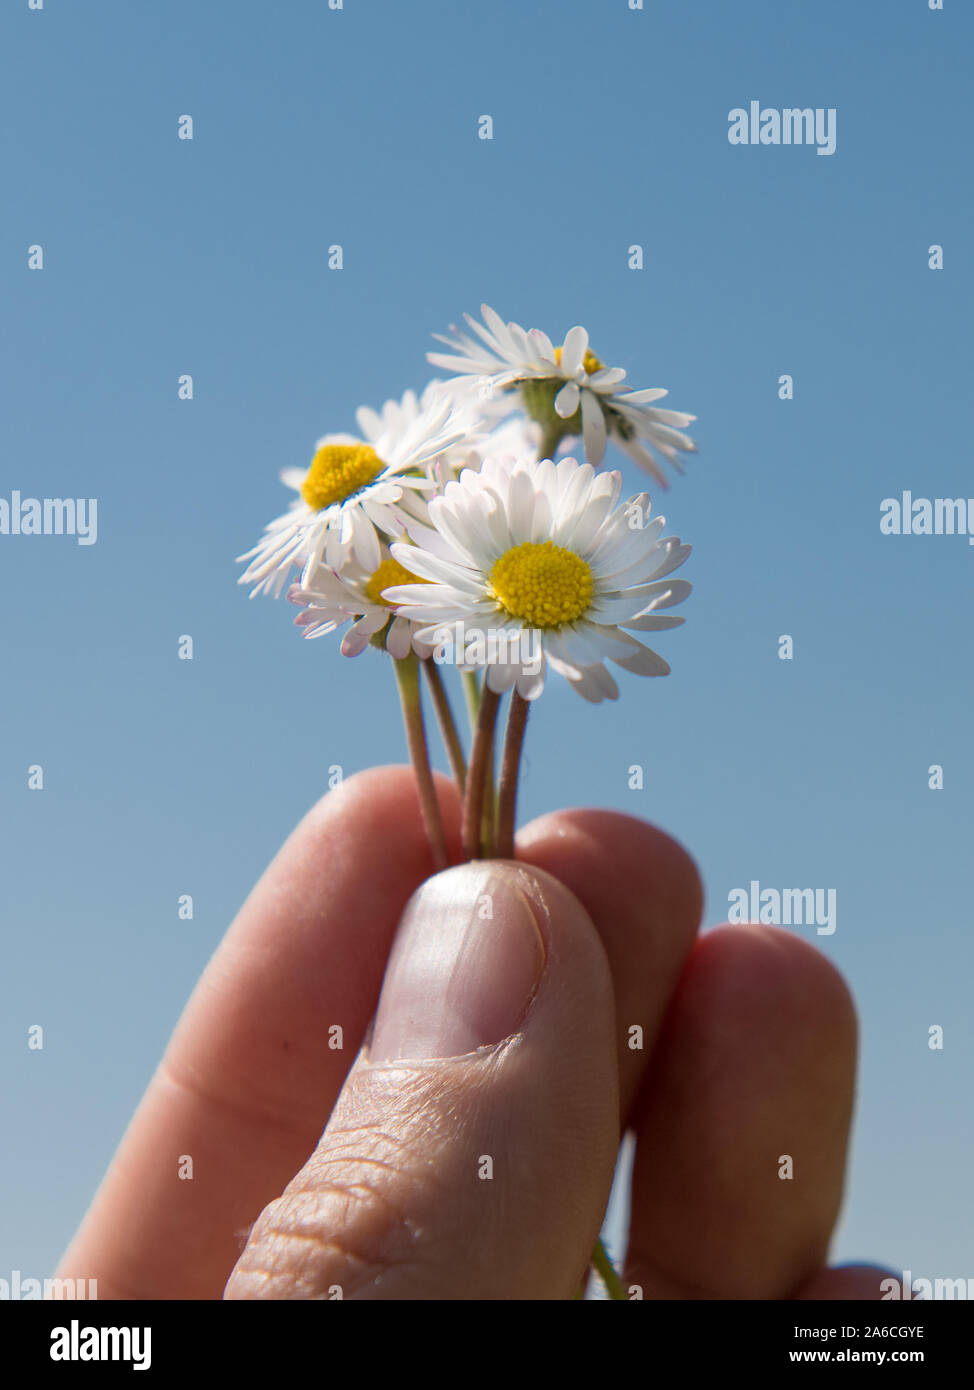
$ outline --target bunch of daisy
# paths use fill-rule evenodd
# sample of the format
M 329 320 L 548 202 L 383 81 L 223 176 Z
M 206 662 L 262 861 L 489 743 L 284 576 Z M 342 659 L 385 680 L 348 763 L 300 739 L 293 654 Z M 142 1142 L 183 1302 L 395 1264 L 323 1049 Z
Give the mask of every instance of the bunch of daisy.
M 610 441 L 666 487 L 661 460 L 681 471 L 680 455 L 696 447 L 682 431 L 695 417 L 656 407 L 664 389 L 630 390 L 623 368 L 606 366 L 590 351 L 586 329 L 573 326 L 559 347 L 542 331 L 504 322 L 485 304 L 482 323 L 467 315 L 468 333 L 454 328 L 443 339 L 451 353 L 428 353 L 430 362 L 454 375 L 355 415 L 359 434 L 330 433 L 318 440 L 307 469 L 285 469 L 280 477 L 296 496 L 242 560 L 248 564 L 240 579 L 256 593 L 286 594 L 300 610 L 294 622 L 308 638 L 341 633 L 341 654 L 357 657 L 371 646 L 392 659 L 435 872 L 448 865 L 445 833 L 433 782 L 421 692 L 425 681 L 463 802 L 462 839 L 465 859 L 514 856 L 517 783 L 528 712 L 554 674 L 590 703 L 619 698 L 613 667 L 638 676 L 666 676 L 668 663 L 642 639 L 684 622 L 666 611 L 685 600 L 691 585 L 672 576 L 690 552 L 677 536 L 667 535 L 646 491 L 622 500 L 622 474 L 601 468 Z M 450 664 L 458 668 L 470 722 L 469 759 L 441 670 Z M 503 699 L 509 704 L 498 778 L 496 770 L 496 729 Z M 565 451 L 579 439 L 584 459 Z M 596 1251 L 598 1267 L 605 1274 L 604 1252 Z

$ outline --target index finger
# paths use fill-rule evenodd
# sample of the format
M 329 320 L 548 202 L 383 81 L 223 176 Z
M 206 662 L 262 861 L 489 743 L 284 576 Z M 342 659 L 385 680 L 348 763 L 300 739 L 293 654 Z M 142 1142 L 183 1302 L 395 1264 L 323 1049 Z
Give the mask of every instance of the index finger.
M 59 1266 L 58 1277 L 97 1278 L 100 1298 L 218 1299 L 256 1214 L 281 1191 L 314 1148 L 375 1010 L 389 947 L 406 900 L 433 869 L 411 769 L 388 767 L 357 774 L 327 796 L 299 824 L 255 887 L 211 960 L 190 1000 L 86 1217 Z M 443 778 L 438 789 L 455 853 L 459 814 L 455 789 Z

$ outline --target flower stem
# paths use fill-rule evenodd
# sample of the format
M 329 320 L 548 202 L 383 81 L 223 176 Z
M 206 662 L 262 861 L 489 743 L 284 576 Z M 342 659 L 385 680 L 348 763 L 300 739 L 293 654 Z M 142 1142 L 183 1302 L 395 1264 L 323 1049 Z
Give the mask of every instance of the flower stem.
M 481 823 L 481 853 L 484 858 L 494 858 L 495 804 L 496 797 L 495 788 L 495 731 L 492 727 L 487 746 L 487 766 Z
M 432 854 L 434 872 L 439 872 L 448 866 L 448 858 L 444 828 L 430 765 L 423 719 L 418 663 L 415 653 L 411 652 L 402 659 L 391 658 L 397 681 L 402 707 L 404 724 L 410 756 L 417 779 L 422 815 Z
M 624 1286 L 609 1258 L 600 1238 L 596 1242 L 592 1258 L 592 1263 L 595 1267 L 607 1290 L 611 1301 L 628 1301 L 628 1296 Z
M 512 692 L 502 758 L 496 827 L 495 852 L 498 858 L 513 859 L 519 769 L 525 731 L 530 705 L 514 688 Z
M 559 443 L 564 435 L 564 423 L 559 419 L 544 426 L 541 443 L 539 447 L 539 461 L 545 459 L 553 459 Z
M 467 709 L 471 735 L 475 733 L 480 705 L 480 685 L 475 671 L 469 670 L 461 673 L 461 677 Z
M 466 778 L 466 763 L 448 695 L 438 668 L 431 657 L 422 662 L 430 689 L 435 710 L 441 733 L 453 775 L 462 797 L 464 791 Z
M 492 738 L 498 710 L 500 696 L 488 689 L 485 682 L 481 692 L 480 705 L 467 778 L 462 816 L 461 836 L 465 861 L 481 858 L 481 831 L 487 778 L 490 771 Z

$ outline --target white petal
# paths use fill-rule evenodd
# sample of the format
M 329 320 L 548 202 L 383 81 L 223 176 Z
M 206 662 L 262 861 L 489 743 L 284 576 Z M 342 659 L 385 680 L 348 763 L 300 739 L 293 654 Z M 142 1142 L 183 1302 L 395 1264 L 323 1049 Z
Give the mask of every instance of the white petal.
M 557 490 L 557 500 L 554 512 L 552 540 L 557 544 L 563 544 L 573 531 L 579 512 L 588 496 L 594 476 L 594 471 L 590 464 L 579 464 L 574 458 L 563 458 L 556 464 Z
M 360 623 L 356 623 L 346 633 L 341 644 L 341 651 L 343 655 L 351 657 L 358 655 L 369 645 L 371 633 Z
M 389 620 L 390 614 L 389 610 L 381 606 L 370 606 L 370 611 L 361 616 L 355 627 L 370 636 L 382 629 Z
M 371 573 L 380 565 L 382 557 L 377 534 L 373 525 L 362 509 L 355 505 L 344 509 L 350 524 L 352 548 L 356 558 L 363 567 Z
M 407 520 L 406 525 L 406 531 L 410 539 L 414 541 L 417 548 L 426 551 L 452 563 L 457 563 L 456 553 L 450 543 L 434 528 L 417 521 Z
M 564 651 L 569 661 L 580 668 L 599 662 L 607 653 L 598 641 L 594 633 L 588 630 L 588 625 L 581 624 L 574 627 L 566 627 L 560 630 Z
M 698 419 L 695 415 L 670 410 L 656 409 L 644 411 L 646 417 L 655 421 L 659 421 L 665 424 L 683 427 L 688 425 Z
M 579 678 L 571 681 L 571 688 L 591 703 L 600 703 L 605 699 L 617 700 L 619 693 L 618 687 L 614 679 L 604 666 L 597 664 L 583 669 Z
M 519 360 L 527 365 L 535 362 L 535 349 L 527 333 L 518 325 L 511 322 L 508 326 L 508 331 L 511 342 Z
M 494 664 L 486 667 L 485 679 L 488 687 L 493 693 L 502 694 L 509 690 L 521 674 L 521 669 L 517 665 L 499 664 Z
M 376 411 L 368 407 L 362 406 L 356 412 L 356 419 L 363 437 L 371 443 L 382 435 L 383 429 L 383 421 Z
M 636 648 L 629 656 L 612 656 L 610 659 L 623 668 L 635 674 L 650 677 L 662 676 L 670 673 L 671 668 L 665 660 L 649 648 L 637 643 Z
M 549 365 L 557 371 L 557 362 L 554 348 L 547 334 L 538 329 L 531 329 L 528 336 L 532 340 L 539 357 L 544 362 Z
M 686 620 L 681 616 L 659 615 L 651 614 L 629 620 L 624 625 L 628 628 L 640 631 L 666 630 L 683 624 Z
M 475 380 L 482 375 L 490 375 L 493 368 L 497 365 L 498 359 L 485 356 L 474 358 L 452 354 L 428 352 L 425 356 L 430 364 Z
M 395 542 L 390 548 L 393 558 L 419 578 L 456 587 L 471 594 L 481 592 L 484 585 L 480 576 L 454 562 L 441 558 L 419 548 Z
M 612 508 L 613 502 L 611 492 L 593 486 L 583 511 L 577 518 L 574 526 L 566 539 L 566 543 L 576 554 L 583 555 L 587 552 L 606 517 Z M 598 484 L 604 479 L 608 479 L 608 475 L 603 474 L 596 480 Z
M 481 312 L 485 323 L 498 342 L 502 345 L 508 340 L 507 326 L 498 314 L 487 304 L 481 303 Z
M 666 425 L 651 420 L 640 425 L 641 430 L 649 440 L 662 450 L 665 445 L 687 452 L 697 452 L 697 446 L 688 436 Z
M 588 347 L 588 334 L 584 327 L 576 325 L 570 329 L 566 336 L 562 349 L 560 366 L 562 375 L 569 378 L 574 377 L 583 363 L 584 357 Z
M 386 635 L 386 649 L 394 659 L 401 659 L 407 656 L 411 649 L 412 630 L 411 625 L 406 619 L 397 616 L 391 624 Z
M 626 377 L 626 370 L 619 368 L 603 368 L 589 375 L 586 383 L 590 388 L 599 392 L 608 392 Z
M 342 543 L 341 532 L 339 526 L 329 526 L 326 532 L 324 553 L 325 561 L 332 569 L 340 568 L 342 561 L 348 552 L 348 546 Z M 302 587 L 308 587 L 306 576 L 314 570 L 314 564 L 313 559 L 309 559 L 305 568 L 305 573 L 302 577 Z
M 477 569 L 488 570 L 496 557 L 492 552 L 489 535 L 482 523 L 470 525 L 468 520 L 478 521 L 477 511 L 483 512 L 481 507 L 466 509 L 467 515 L 459 514 L 443 498 L 443 505 L 437 507 L 435 514 L 436 529 L 453 547 L 456 553 L 455 560 Z M 475 514 L 469 518 L 470 510 Z
M 544 480 L 539 467 L 538 474 L 538 486 L 534 497 L 533 514 L 529 539 L 535 543 L 542 543 L 550 539 L 552 528 L 552 511 L 550 490 L 544 487 Z
M 677 538 L 672 538 L 675 543 L 667 547 L 662 557 L 660 563 L 652 572 L 645 575 L 646 580 L 661 578 L 670 573 L 684 563 L 693 548 L 687 544 L 681 544 Z
M 596 466 L 601 463 L 605 452 L 607 435 L 605 420 L 602 408 L 596 396 L 590 390 L 581 390 L 581 407 L 585 453 L 589 462 Z
M 543 693 L 545 676 L 544 671 L 543 661 L 541 671 L 533 675 L 523 674 L 518 677 L 516 684 L 518 694 L 527 701 L 532 701 L 537 698 Z
M 525 468 L 517 468 L 511 476 L 506 509 L 512 540 L 515 546 L 531 540 L 535 493 L 534 480 L 531 474 Z
M 507 511 L 495 498 L 486 513 L 486 525 L 492 549 L 497 556 L 506 552 L 514 543 Z
M 580 394 L 578 385 L 574 381 L 566 383 L 557 394 L 554 401 L 554 407 L 557 414 L 564 419 L 569 419 L 575 414 L 578 408 Z
M 692 585 L 688 582 L 683 580 L 668 580 L 640 587 L 644 594 L 649 593 L 653 595 L 652 602 L 646 605 L 645 613 L 673 606 L 681 602 L 688 596 L 692 589 Z
M 639 404 L 643 404 L 660 399 L 668 395 L 668 390 L 659 388 L 646 390 L 628 391 L 619 398 L 634 405 Z

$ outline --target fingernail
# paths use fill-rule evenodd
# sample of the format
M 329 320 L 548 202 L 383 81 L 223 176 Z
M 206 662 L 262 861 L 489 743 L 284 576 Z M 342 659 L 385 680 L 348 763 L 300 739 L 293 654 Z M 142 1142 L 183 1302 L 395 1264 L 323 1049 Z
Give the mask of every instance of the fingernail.
M 372 1062 L 459 1056 L 512 1035 L 521 1024 L 543 973 L 547 952 L 539 919 L 543 914 L 528 895 L 526 875 L 516 868 L 470 863 L 444 872 L 424 883 L 407 905 L 390 954 L 368 1053 Z

